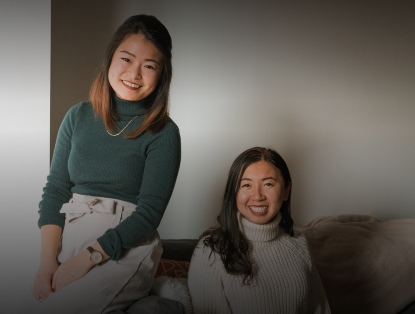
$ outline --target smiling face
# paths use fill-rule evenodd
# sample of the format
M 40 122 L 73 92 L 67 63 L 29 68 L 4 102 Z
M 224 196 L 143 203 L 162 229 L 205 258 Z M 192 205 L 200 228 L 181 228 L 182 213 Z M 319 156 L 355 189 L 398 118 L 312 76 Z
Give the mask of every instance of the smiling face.
M 142 99 L 146 97 L 152 93 L 156 87 L 163 68 L 162 60 L 162 56 L 158 49 L 141 34 L 133 34 L 128 36 L 118 47 L 114 52 L 108 74 L 109 83 L 118 97 L 125 100 L 134 101 Z
M 279 212 L 283 202 L 287 200 L 290 194 L 291 188 L 291 183 L 286 187 L 284 180 L 279 170 L 269 162 L 263 160 L 254 163 L 247 167 L 242 177 L 239 190 L 236 197 L 236 201 L 238 210 L 244 217 L 253 223 L 260 224 L 265 224 L 273 220 Z

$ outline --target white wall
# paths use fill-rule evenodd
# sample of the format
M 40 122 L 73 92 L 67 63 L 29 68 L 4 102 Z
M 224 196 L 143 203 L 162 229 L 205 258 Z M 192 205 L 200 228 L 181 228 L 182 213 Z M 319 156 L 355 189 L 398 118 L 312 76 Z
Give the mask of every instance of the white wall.
M 1 198 L 0 241 L 0 308 L 2 312 L 7 313 L 20 302 L 25 292 L 29 290 L 29 283 L 38 264 L 40 234 L 37 225 L 37 212 L 43 186 L 45 182 L 49 164 L 48 160 L 49 152 L 50 58 L 50 1 L 46 0 L 38 1 L 23 0 L 19 1 L 1 1 L 0 6 L 0 85 L 2 124 L 0 135 L 1 158 L 0 169 Z
M 73 60 L 80 60 L 87 49 L 92 58 L 82 61 L 92 64 L 87 70 L 76 70 L 91 78 L 90 67 L 99 65 L 101 53 L 88 49 L 88 42 L 96 38 L 90 28 L 102 26 L 111 32 L 130 15 L 141 13 L 155 14 L 167 27 L 173 37 L 174 71 L 171 100 L 171 116 L 180 127 L 182 138 L 182 163 L 175 191 L 160 227 L 162 238 L 194 238 L 215 221 L 228 169 L 234 158 L 245 149 L 257 145 L 274 147 L 285 157 L 293 176 L 292 212 L 296 224 L 304 224 L 317 216 L 356 213 L 373 215 L 380 219 L 415 217 L 415 144 L 415 88 L 415 21 L 413 17 L 415 6 L 413 2 L 341 1 L 218 1 L 108 1 L 96 12 L 89 9 L 101 1 L 55 1 L 57 11 L 66 16 L 51 18 L 75 18 L 84 26 L 62 25 L 52 31 L 73 34 L 60 54 L 52 57 L 52 72 L 65 88 L 65 93 L 79 96 L 69 104 L 56 106 L 52 100 L 52 115 L 62 116 L 69 106 L 86 98 L 89 86 L 76 85 L 76 77 L 55 75 L 54 67 L 73 68 Z M 52 98 L 64 90 L 52 88 Z M 112 17 L 105 24 L 102 20 L 102 14 Z M 57 48 L 60 44 L 52 41 L 52 51 Z

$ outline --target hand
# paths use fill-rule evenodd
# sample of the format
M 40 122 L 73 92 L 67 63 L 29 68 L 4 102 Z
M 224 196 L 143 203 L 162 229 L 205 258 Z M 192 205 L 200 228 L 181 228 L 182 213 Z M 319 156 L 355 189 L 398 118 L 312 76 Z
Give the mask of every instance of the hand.
M 83 250 L 77 255 L 62 263 L 56 271 L 53 277 L 52 284 L 52 289 L 56 292 L 60 291 L 64 287 L 73 282 L 83 277 L 95 264 L 89 259 L 89 251 Z
M 55 273 L 59 266 L 56 260 L 41 263 L 36 275 L 34 284 L 32 290 L 34 297 L 38 300 L 46 300 L 49 295 L 53 292 L 52 284 L 52 280 Z

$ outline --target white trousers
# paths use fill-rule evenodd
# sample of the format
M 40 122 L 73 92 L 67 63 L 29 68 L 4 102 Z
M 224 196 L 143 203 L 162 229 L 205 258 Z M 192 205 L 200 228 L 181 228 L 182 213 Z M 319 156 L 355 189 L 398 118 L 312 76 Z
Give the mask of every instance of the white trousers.
M 107 313 L 118 310 L 123 310 L 135 301 L 148 295 L 162 252 L 161 242 L 157 230 L 141 241 L 138 246 L 131 249 L 117 261 L 108 260 L 101 265 L 93 268 L 83 277 L 65 287 L 57 293 L 52 293 L 46 300 L 39 302 L 34 297 L 20 313 L 36 313 L 49 314 L 53 313 L 66 314 L 82 314 Z M 113 228 L 129 216 L 137 206 L 128 202 L 113 199 L 75 194 L 69 203 L 63 205 L 61 211 L 66 214 L 66 218 L 58 260 L 61 263 L 74 256 L 91 244 L 109 228 Z

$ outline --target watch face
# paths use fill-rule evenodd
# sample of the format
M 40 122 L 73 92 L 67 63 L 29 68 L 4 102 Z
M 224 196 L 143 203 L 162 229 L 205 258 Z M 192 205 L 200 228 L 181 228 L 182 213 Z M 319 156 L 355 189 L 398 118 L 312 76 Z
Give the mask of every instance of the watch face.
M 95 264 L 99 264 L 101 262 L 102 258 L 102 256 L 100 252 L 96 251 L 94 251 L 91 255 L 91 261 L 95 263 Z

